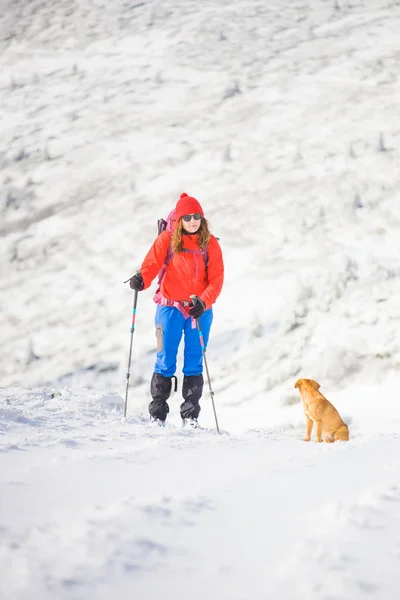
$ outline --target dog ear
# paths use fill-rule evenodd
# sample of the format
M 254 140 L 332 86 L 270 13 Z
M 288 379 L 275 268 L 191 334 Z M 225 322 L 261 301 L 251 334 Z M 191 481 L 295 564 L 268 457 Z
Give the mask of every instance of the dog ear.
M 317 390 L 319 390 L 320 386 L 320 384 L 314 380 L 310 379 L 308 380 L 311 385 Z
M 300 378 L 299 380 L 297 380 L 294 386 L 294 388 L 299 388 L 301 380 Z

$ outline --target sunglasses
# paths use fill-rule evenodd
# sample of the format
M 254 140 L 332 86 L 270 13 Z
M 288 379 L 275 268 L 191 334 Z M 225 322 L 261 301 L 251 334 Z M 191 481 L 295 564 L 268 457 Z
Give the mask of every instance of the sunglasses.
M 192 215 L 185 215 L 182 217 L 183 221 L 188 222 L 192 221 L 192 217 L 195 221 L 199 221 L 201 219 L 202 215 L 200 213 L 196 213 Z

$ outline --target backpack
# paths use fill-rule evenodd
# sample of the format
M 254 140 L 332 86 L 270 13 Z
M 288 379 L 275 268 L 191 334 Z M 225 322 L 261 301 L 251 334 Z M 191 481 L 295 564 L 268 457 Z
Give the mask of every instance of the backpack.
M 159 235 L 166 230 L 172 233 L 173 225 L 175 218 L 175 208 L 169 214 L 166 219 L 158 219 L 158 235 Z M 172 259 L 174 255 L 172 249 L 171 242 L 169 245 L 164 263 L 159 272 L 158 277 L 158 288 L 156 293 L 160 292 L 161 284 L 162 280 L 165 274 L 166 269 L 169 263 Z M 208 264 L 208 243 L 205 248 L 199 250 L 203 258 L 205 265 L 207 270 Z

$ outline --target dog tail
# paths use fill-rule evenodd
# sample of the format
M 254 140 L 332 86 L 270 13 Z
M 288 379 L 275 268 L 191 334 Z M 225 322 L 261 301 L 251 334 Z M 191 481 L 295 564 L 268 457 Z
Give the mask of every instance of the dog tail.
M 348 441 L 349 439 L 349 430 L 347 425 L 345 424 L 344 424 L 336 430 L 334 434 L 334 437 L 335 441 Z

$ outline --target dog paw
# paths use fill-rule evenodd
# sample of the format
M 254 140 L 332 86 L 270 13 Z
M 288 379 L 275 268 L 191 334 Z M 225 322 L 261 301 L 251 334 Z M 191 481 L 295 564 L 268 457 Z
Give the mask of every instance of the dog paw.
M 304 440 L 305 441 L 307 442 L 310 441 L 310 437 L 305 437 Z

